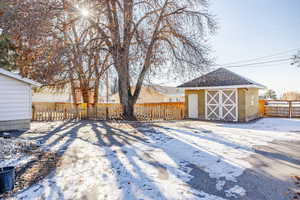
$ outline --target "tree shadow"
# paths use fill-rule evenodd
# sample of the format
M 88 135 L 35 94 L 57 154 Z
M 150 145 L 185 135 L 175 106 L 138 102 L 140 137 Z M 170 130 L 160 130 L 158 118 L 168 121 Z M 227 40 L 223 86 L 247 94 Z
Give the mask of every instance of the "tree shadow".
M 101 125 L 106 131 L 106 135 L 99 129 L 99 125 L 96 123 L 92 123 L 92 129 L 97 138 L 99 145 L 107 147 L 106 150 L 107 155 L 112 155 L 106 158 L 110 160 L 112 168 L 116 169 L 116 174 L 120 175 L 121 172 L 129 177 L 128 181 L 121 180 L 117 183 L 122 190 L 124 199 L 137 199 L 139 198 L 133 194 L 135 194 L 136 184 L 153 191 L 155 193 L 164 199 L 168 199 L 160 190 L 147 174 L 143 172 L 143 169 L 138 165 L 136 160 L 145 161 L 136 151 L 136 149 L 130 147 L 133 143 L 138 142 L 146 142 L 145 138 L 137 135 L 112 126 L 105 122 L 102 122 Z M 128 166 L 125 166 L 123 162 L 116 153 L 123 154 L 127 159 L 136 175 L 134 175 L 128 170 Z M 122 147 L 122 153 L 115 150 L 110 147 Z M 143 195 L 147 196 L 147 198 L 155 198 L 155 196 L 148 196 L 144 193 Z
M 217 155 L 205 151 L 198 146 L 194 144 L 168 134 L 168 137 L 162 130 L 166 130 L 171 131 L 178 135 L 186 134 L 198 137 L 200 136 L 192 130 L 178 133 L 176 129 L 152 123 L 141 123 L 135 122 L 119 123 L 87 121 L 65 123 L 44 134 L 31 137 L 31 139 L 38 140 L 48 148 L 54 150 L 62 159 L 65 155 L 65 152 L 72 147 L 76 146 L 75 141 L 80 142 L 87 146 L 91 145 L 95 147 L 95 151 L 104 151 L 103 156 L 98 158 L 92 157 L 100 161 L 108 161 L 115 177 L 115 183 L 122 194 L 122 199 L 138 199 L 142 198 L 151 199 L 170 199 L 169 193 L 164 185 L 164 181 L 173 180 L 179 185 L 181 184 L 192 196 L 205 197 L 203 192 L 229 199 L 237 199 L 238 197 L 228 197 L 225 190 L 232 188 L 235 184 L 242 185 L 246 190 L 250 190 L 251 195 L 246 194 L 245 198 L 240 197 L 242 199 L 250 199 L 253 192 L 251 186 L 246 184 L 247 180 L 241 179 L 241 182 L 235 182 L 229 179 L 234 176 L 238 179 L 241 174 L 237 175 L 231 174 L 228 172 L 243 171 L 240 167 L 221 158 Z M 50 195 L 57 197 L 58 192 L 60 197 L 64 197 L 64 190 L 60 188 L 55 175 L 59 170 L 64 170 L 60 168 L 53 171 L 47 180 L 51 181 Z M 236 148 L 236 144 L 227 141 L 223 138 L 216 138 L 208 132 L 201 136 L 201 139 L 208 140 L 234 148 Z M 225 184 L 220 191 L 215 188 L 218 181 L 225 181 Z M 215 174 L 217 178 L 212 178 L 209 169 L 210 166 L 217 170 Z M 279 180 L 271 176 L 267 178 L 270 184 Z M 76 158 L 73 162 L 84 162 L 83 158 Z M 192 157 L 194 152 L 196 152 L 202 157 Z M 270 199 L 261 194 L 262 199 Z M 83 180 L 88 182 L 88 176 Z M 150 167 L 155 172 L 149 171 Z M 110 191 L 110 196 L 115 191 Z M 267 177 L 266 174 L 261 177 Z
M 37 141 L 44 146 L 46 146 L 48 150 L 42 148 L 45 153 L 50 153 L 55 154 L 55 162 L 51 162 L 51 160 L 45 160 L 41 154 L 38 158 L 40 160 L 34 160 L 21 167 L 17 172 L 17 178 L 22 176 L 30 170 L 32 171 L 31 176 L 27 181 L 28 187 L 14 194 L 18 198 L 45 198 L 45 194 L 47 193 L 47 199 L 58 199 L 56 198 L 64 199 L 64 195 L 55 178 L 55 175 L 60 164 L 60 160 L 65 152 L 75 139 L 78 132 L 79 128 L 84 126 L 84 124 L 77 122 L 67 121 L 51 130 L 45 132 L 39 133 L 35 136 L 31 136 L 32 134 L 30 131 L 29 136 L 30 137 L 26 137 L 26 131 L 21 137 Z M 59 140 L 69 136 L 67 140 L 62 143 L 58 144 Z M 57 148 L 54 150 L 50 149 L 57 144 Z M 53 137 L 57 137 L 52 141 L 48 141 Z M 46 192 L 46 187 L 52 188 Z M 36 192 L 38 196 L 34 196 Z M 61 134 L 62 131 L 66 131 L 65 132 Z
M 207 191 L 211 194 L 229 199 L 248 199 L 246 200 L 258 199 L 275 200 L 290 199 L 294 197 L 296 193 L 290 192 L 295 190 L 295 185 L 291 182 L 291 178 L 289 178 L 293 173 L 300 174 L 300 169 L 299 160 L 286 155 L 290 153 L 294 156 L 299 156 L 299 151 L 295 150 L 299 148 L 300 144 L 291 145 L 287 143 L 278 142 L 277 146 L 272 147 L 279 150 L 278 146 L 284 146 L 289 145 L 289 148 L 284 149 L 280 154 L 276 153 L 269 153 L 266 155 L 260 151 L 254 150 L 262 157 L 253 159 L 251 163 L 253 167 L 249 169 L 246 169 L 242 175 L 237 177 L 237 182 L 226 180 L 223 186 L 222 190 L 217 190 L 216 185 L 219 181 L 225 180 L 224 178 L 211 178 L 207 172 L 197 165 L 191 162 L 188 166 L 192 169 L 190 173 L 193 177 L 187 182 L 191 187 L 201 191 Z M 277 173 L 276 166 L 273 172 L 263 169 L 264 163 L 267 160 L 273 161 L 267 164 L 277 166 L 281 165 L 282 171 L 286 170 L 287 179 L 282 180 L 282 177 L 274 175 Z M 229 189 L 235 186 L 236 184 L 246 189 L 246 193 L 244 197 L 239 197 L 234 194 L 226 193 Z M 186 131 L 182 132 L 180 131 L 181 134 L 187 134 L 196 135 L 192 132 Z M 227 145 L 229 143 L 217 140 L 216 142 Z M 172 128 L 168 127 L 164 130 L 177 131 Z M 162 126 L 155 125 L 154 127 L 162 128 Z M 208 136 L 204 139 L 210 139 Z M 245 160 L 249 160 L 246 157 Z
M 176 176 L 182 184 L 184 184 L 189 187 L 187 182 L 179 176 L 179 171 L 189 176 L 188 172 L 183 172 L 180 165 L 181 159 L 176 159 L 164 149 L 150 142 L 147 134 L 138 130 L 131 123 L 127 123 L 134 131 L 126 131 L 120 128 L 117 128 L 110 124 L 105 122 L 100 123 L 102 124 L 92 123 L 92 128 L 98 139 L 99 145 L 109 147 L 106 150 L 106 154 L 111 156 L 114 151 L 114 147 L 120 147 L 123 155 L 126 159 L 120 159 L 120 155 L 114 155 L 106 158 L 110 160 L 113 168 L 118 169 L 122 168 L 122 173 L 129 175 L 131 184 L 126 185 L 121 179 L 118 184 L 122 188 L 127 188 L 123 192 L 124 199 L 137 199 L 142 197 L 131 195 L 135 193 L 136 188 L 136 184 L 146 190 L 151 190 L 151 193 L 156 194 L 155 196 L 147 196 L 148 198 L 169 199 L 163 192 L 156 181 L 159 180 L 163 181 L 172 176 Z M 170 160 L 176 163 L 176 166 L 172 166 L 163 160 L 159 160 L 153 155 L 151 151 L 148 152 L 138 148 L 134 143 L 141 143 L 146 146 L 152 148 L 155 146 L 156 150 L 158 149 L 164 152 Z M 155 176 L 148 174 L 143 167 L 151 165 L 157 172 Z M 181 144 L 186 146 L 189 149 L 196 149 L 193 147 L 188 144 Z M 128 160 L 128 163 L 124 164 L 124 160 Z M 150 195 L 146 191 L 143 195 Z M 207 156 L 213 156 L 203 152 L 203 154 L 207 154 Z M 126 170 L 132 167 L 132 171 Z M 191 187 L 189 192 L 193 193 Z M 102 129 L 104 129 L 106 133 L 104 134 Z M 195 196 L 200 195 L 195 193 Z M 131 174 L 133 170 L 134 174 Z
M 263 146 L 263 148 L 259 146 L 255 147 L 254 145 L 253 149 L 256 153 L 273 160 L 281 160 L 291 164 L 300 165 L 300 159 L 294 158 L 296 157 L 300 158 L 299 156 L 294 156 L 299 152 L 300 144 L 300 140 L 298 141 L 279 141 L 271 142 L 272 146 Z M 235 129 L 247 129 L 249 128 L 249 124 L 254 127 L 258 127 L 262 124 L 256 124 L 259 123 L 268 123 L 267 121 L 273 120 L 273 119 L 270 118 L 266 119 L 260 119 L 253 122 L 251 122 L 247 124 L 242 124 L 234 125 Z M 213 138 L 213 141 L 217 142 L 221 144 L 232 146 L 233 148 L 237 148 L 236 147 L 234 143 L 233 144 L 226 142 L 227 139 L 219 135 L 214 134 L 212 131 L 208 131 L 206 135 L 213 135 L 219 138 Z M 201 128 L 200 130 L 192 127 L 187 126 L 183 126 L 186 128 L 197 131 L 197 130 L 201 132 L 205 131 L 205 129 Z M 291 124 L 295 125 L 296 122 L 300 127 L 300 120 L 295 120 L 291 119 Z M 221 127 L 227 127 L 226 125 L 233 129 L 232 125 L 226 123 Z M 194 133 L 187 131 L 185 132 L 180 130 L 180 132 L 187 134 L 191 134 L 195 135 Z M 277 123 L 282 120 L 286 120 L 290 122 L 290 119 L 279 119 L 277 118 L 276 124 Z M 202 136 L 198 136 L 202 138 L 210 140 L 211 138 L 212 137 Z M 246 150 L 250 148 L 245 147 L 241 147 L 241 149 Z M 268 127 L 266 127 L 265 130 L 268 130 Z M 171 130 L 176 131 L 176 128 Z M 279 125 L 280 127 L 280 123 L 276 125 L 278 126 Z M 255 128 L 254 131 L 256 130 Z
M 178 139 L 171 136 L 167 136 L 169 137 L 168 141 L 172 141 L 173 144 L 175 139 L 177 145 L 174 145 L 175 149 L 177 147 L 180 152 L 181 147 L 182 149 L 182 156 L 177 157 L 178 155 L 172 149 L 164 148 L 165 144 L 154 145 L 155 147 L 161 150 L 168 155 L 169 158 L 174 162 L 178 164 L 178 168 L 172 170 L 174 171 L 181 170 L 190 175 L 192 175 L 193 178 L 187 181 L 183 179 L 182 181 L 191 189 L 189 190 L 196 189 L 199 193 L 194 196 L 205 197 L 205 195 L 200 191 L 203 191 L 211 195 L 214 195 L 222 197 L 226 197 L 225 191 L 220 192 L 215 189 L 211 190 L 201 186 L 205 186 L 209 183 L 215 188 L 216 186 L 216 178 L 211 178 L 209 172 L 204 169 L 201 162 L 193 161 L 187 157 L 187 153 L 197 152 L 207 159 L 209 156 L 212 162 L 212 159 L 214 161 L 209 164 L 213 164 L 217 165 L 222 163 L 223 166 L 227 166 L 227 168 L 233 169 L 238 167 L 231 164 L 223 160 L 219 162 L 219 156 L 200 150 L 197 146 L 187 143 L 182 140 L 178 140 Z M 130 125 L 144 135 L 149 136 L 148 132 L 149 130 L 144 129 L 143 125 L 141 130 L 137 123 L 132 123 Z M 168 165 L 162 165 L 161 162 L 155 161 L 154 166 L 159 166 L 162 170 L 166 169 L 170 172 L 172 172 Z M 164 133 L 156 130 L 155 133 L 149 135 L 151 136 L 154 141 L 158 138 L 153 135 L 164 135 Z M 151 131 L 154 131 L 153 128 L 161 128 L 161 126 L 151 124 L 150 132 Z M 231 181 L 227 180 L 227 186 L 229 187 Z M 199 176 L 199 174 L 205 174 L 205 176 Z M 182 162 L 183 166 L 179 166 Z M 183 152 L 187 150 L 190 152 Z M 167 130 L 172 130 L 171 128 Z M 232 197 L 228 199 L 233 199 Z M 225 180 L 225 177 L 222 178 Z
M 237 124 L 221 122 L 222 123 L 215 123 L 217 126 L 226 128 L 237 129 L 245 129 L 251 131 L 255 130 L 260 131 L 266 131 L 279 132 L 277 133 L 284 132 L 291 132 L 300 134 L 300 119 L 292 118 L 261 118 L 256 120 L 245 123 L 235 123 Z
M 167 130 L 172 130 L 170 131 L 176 132 L 176 134 L 180 136 L 180 135 L 185 136 L 183 135 L 188 135 L 196 137 L 202 139 L 214 142 L 215 143 L 222 144 L 234 149 L 241 149 L 247 151 L 251 151 L 251 148 L 235 143 L 229 140 L 222 136 L 216 134 L 212 131 L 202 128 L 198 129 L 192 127 L 186 126 L 183 127 L 190 130 L 177 129 L 175 128 L 166 127 L 161 125 L 155 125 L 152 127 L 161 128 Z M 196 134 L 195 132 L 196 130 Z

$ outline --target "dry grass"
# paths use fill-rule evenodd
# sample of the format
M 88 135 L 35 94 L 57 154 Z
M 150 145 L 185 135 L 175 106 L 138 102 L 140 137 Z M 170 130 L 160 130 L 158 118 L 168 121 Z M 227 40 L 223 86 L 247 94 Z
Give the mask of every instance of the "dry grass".
M 57 154 L 50 152 L 45 152 L 37 148 L 28 149 L 30 148 L 22 148 L 15 151 L 17 151 L 25 155 L 29 155 L 33 157 L 31 160 L 23 165 L 19 166 L 16 167 L 16 180 L 15 184 L 14 189 L 12 192 L 8 192 L 4 194 L 0 195 L 0 198 L 5 198 L 9 197 L 25 188 L 29 187 L 34 184 L 35 184 L 44 178 L 52 172 L 59 164 L 59 157 Z

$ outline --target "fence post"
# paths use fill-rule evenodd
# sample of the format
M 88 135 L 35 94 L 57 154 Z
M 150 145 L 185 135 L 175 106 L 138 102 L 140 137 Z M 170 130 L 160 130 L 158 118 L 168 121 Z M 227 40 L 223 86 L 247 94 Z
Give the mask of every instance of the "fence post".
M 67 119 L 67 111 L 65 106 L 64 111 L 64 119 Z
M 292 118 L 292 101 L 287 102 L 289 103 L 289 118 Z
M 98 119 L 98 115 L 97 108 L 98 108 L 97 103 L 93 104 L 95 105 L 95 110 L 94 108 L 95 114 L 96 121 Z
M 35 107 L 36 106 L 32 105 L 32 120 L 35 120 Z
M 180 119 L 178 120 L 182 120 L 184 118 L 183 115 L 183 111 L 181 107 L 180 109 Z
M 108 112 L 108 106 L 104 107 L 106 108 L 105 113 L 106 121 L 108 118 L 108 114 L 109 110 Z

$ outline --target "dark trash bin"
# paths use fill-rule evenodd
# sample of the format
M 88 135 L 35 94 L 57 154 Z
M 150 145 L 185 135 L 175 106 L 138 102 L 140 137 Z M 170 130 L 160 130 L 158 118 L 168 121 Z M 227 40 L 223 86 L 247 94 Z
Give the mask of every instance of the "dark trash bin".
M 8 167 L 0 168 L 0 194 L 2 194 L 6 192 L 12 191 L 14 189 L 15 177 L 15 168 L 11 166 Z

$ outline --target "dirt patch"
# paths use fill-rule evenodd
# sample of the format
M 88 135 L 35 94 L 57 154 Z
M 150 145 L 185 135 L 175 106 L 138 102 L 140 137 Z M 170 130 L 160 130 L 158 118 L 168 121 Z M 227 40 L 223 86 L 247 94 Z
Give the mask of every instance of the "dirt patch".
M 16 180 L 15 184 L 14 189 L 12 192 L 8 192 L 4 194 L 0 195 L 0 198 L 7 198 L 12 196 L 16 193 L 36 183 L 44 178 L 52 171 L 57 167 L 59 166 L 59 157 L 57 154 L 50 152 L 45 152 L 39 149 L 40 148 L 36 148 L 34 149 L 23 149 L 21 153 L 24 155 L 33 157 L 31 158 L 29 162 L 24 163 L 23 165 L 17 166 L 16 167 Z
M 294 179 L 295 188 L 296 188 L 295 190 L 291 190 L 290 192 L 292 197 L 291 199 L 300 199 L 300 176 L 292 176 L 293 181 Z

